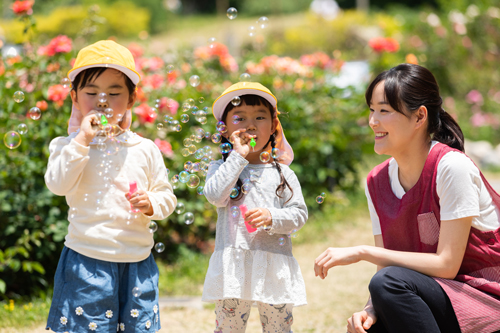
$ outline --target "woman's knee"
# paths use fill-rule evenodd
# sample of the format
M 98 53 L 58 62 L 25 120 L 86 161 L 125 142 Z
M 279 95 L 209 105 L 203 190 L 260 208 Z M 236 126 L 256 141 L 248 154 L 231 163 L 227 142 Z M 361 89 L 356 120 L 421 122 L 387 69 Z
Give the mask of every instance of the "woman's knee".
M 401 267 L 392 266 L 388 266 L 378 271 L 372 278 L 369 284 L 369 290 L 372 297 L 381 297 L 388 294 L 396 289 L 400 289 L 402 287 L 401 283 L 404 279 L 405 272 L 409 270 Z

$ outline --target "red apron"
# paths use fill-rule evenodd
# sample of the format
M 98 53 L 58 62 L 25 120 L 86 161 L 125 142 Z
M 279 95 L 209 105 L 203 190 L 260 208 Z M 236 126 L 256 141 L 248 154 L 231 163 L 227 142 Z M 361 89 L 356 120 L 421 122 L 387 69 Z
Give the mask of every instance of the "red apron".
M 367 184 L 371 198 L 380 221 L 382 236 L 385 248 L 400 251 L 428 253 L 436 253 L 439 238 L 440 226 L 440 213 L 439 198 L 436 191 L 436 178 L 439 161 L 447 153 L 456 150 L 438 142 L 429 153 L 419 180 L 401 199 L 397 198 L 392 191 L 389 176 L 389 160 L 374 168 L 368 176 Z M 472 227 L 461 267 L 454 280 L 435 278 L 450 298 L 462 332 L 492 332 L 500 329 L 500 228 L 495 231 L 481 231 Z M 490 194 L 495 205 L 500 208 L 500 197 L 481 174 L 482 179 Z

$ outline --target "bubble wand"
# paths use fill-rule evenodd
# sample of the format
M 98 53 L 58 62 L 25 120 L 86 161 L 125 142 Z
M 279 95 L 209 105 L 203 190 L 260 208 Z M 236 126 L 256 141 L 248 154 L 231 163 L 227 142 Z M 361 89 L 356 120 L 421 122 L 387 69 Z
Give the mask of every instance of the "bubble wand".
M 252 233 L 256 231 L 258 229 L 253 227 L 245 220 L 244 222 L 247 230 L 250 233 Z M 244 204 L 243 204 L 239 206 L 241 213 L 243 217 L 243 219 L 245 215 L 248 210 L 247 206 Z
M 255 151 L 256 142 L 255 142 L 254 138 L 251 138 L 250 143 L 249 143 L 252 148 L 253 152 Z

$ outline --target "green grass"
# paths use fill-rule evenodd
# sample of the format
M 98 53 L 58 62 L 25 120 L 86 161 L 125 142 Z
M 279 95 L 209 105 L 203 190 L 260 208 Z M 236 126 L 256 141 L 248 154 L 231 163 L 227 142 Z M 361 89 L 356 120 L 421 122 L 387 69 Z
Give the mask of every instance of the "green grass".
M 31 301 L 21 301 L 9 300 L 0 302 L 0 329 L 11 328 L 13 327 L 18 328 L 24 328 L 29 329 L 41 325 L 47 318 L 51 301 L 50 297 L 44 298 L 36 298 Z

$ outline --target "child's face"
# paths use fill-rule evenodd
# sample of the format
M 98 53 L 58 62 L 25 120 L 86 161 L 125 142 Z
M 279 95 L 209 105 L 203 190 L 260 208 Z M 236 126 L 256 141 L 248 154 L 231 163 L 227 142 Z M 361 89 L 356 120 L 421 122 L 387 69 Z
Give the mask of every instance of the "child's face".
M 234 131 L 241 129 L 245 129 L 247 134 L 256 135 L 254 139 L 256 143 L 255 147 L 250 149 L 249 155 L 255 152 L 255 154 L 260 154 L 262 149 L 264 148 L 270 137 L 270 135 L 274 133 L 278 124 L 278 118 L 271 118 L 271 111 L 264 105 L 247 105 L 243 102 L 238 106 L 234 107 L 231 111 L 228 112 L 226 119 L 227 132 L 223 135 L 228 139 Z
M 130 94 L 125 81 L 125 75 L 121 72 L 115 69 L 110 68 L 102 72 L 100 76 L 83 86 L 71 91 L 71 97 L 75 107 L 85 116 L 91 111 L 96 109 L 101 111 L 105 108 L 109 108 L 113 109 L 113 117 L 108 118 L 108 123 L 115 124 L 120 121 L 126 110 L 132 108 L 135 102 L 136 97 L 136 93 Z M 98 102 L 99 94 L 103 92 L 107 94 L 107 102 L 103 103 Z

